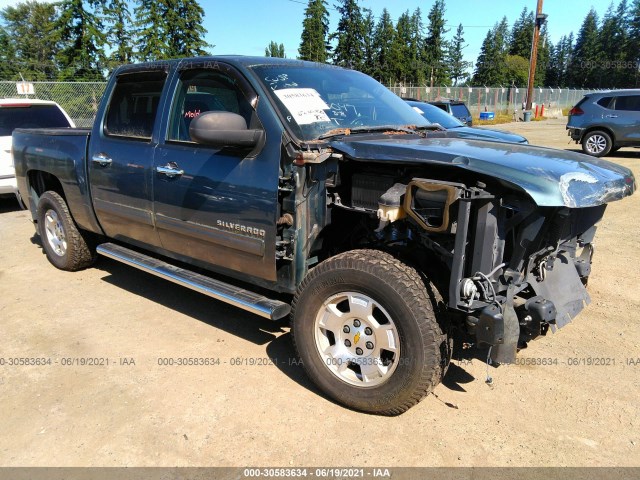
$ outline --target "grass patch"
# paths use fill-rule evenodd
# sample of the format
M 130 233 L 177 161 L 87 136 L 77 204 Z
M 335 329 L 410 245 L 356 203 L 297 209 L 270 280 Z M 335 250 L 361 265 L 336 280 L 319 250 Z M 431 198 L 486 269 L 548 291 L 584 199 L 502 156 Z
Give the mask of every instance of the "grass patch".
M 534 118 L 532 115 L 531 121 L 535 121 L 537 122 L 541 121 L 545 121 L 549 118 L 541 116 L 537 117 L 539 118 Z
M 566 108 L 562 109 L 562 115 L 566 117 L 569 115 L 569 111 L 571 110 L 571 107 Z
M 485 120 L 473 119 L 473 126 L 490 125 L 494 125 L 501 124 L 510 123 L 514 121 L 512 114 L 497 114 L 493 120 Z

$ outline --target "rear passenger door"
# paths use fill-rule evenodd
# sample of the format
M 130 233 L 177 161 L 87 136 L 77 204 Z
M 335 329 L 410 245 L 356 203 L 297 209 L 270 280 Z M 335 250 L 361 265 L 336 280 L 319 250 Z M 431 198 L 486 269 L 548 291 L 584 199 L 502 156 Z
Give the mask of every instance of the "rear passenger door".
M 615 126 L 614 132 L 616 136 L 616 143 L 631 143 L 638 144 L 640 141 L 640 95 L 627 95 L 615 97 L 614 111 L 610 112 Z
M 96 123 L 91 137 L 89 151 L 89 173 L 94 209 L 103 231 L 110 237 L 144 245 L 159 246 L 159 238 L 154 226 L 152 205 L 153 157 L 157 144 L 153 137 L 168 72 L 162 70 L 143 71 L 125 72 L 118 76 L 104 118 Z

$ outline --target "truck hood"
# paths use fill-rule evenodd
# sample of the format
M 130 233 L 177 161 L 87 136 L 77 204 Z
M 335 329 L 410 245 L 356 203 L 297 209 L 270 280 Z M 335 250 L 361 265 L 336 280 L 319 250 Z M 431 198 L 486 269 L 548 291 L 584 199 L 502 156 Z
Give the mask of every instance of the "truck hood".
M 512 144 L 453 138 L 416 138 L 410 135 L 406 138 L 394 137 L 362 137 L 356 138 L 341 137 L 329 143 L 331 147 L 356 161 L 423 165 L 439 165 L 457 167 L 486 176 L 497 178 L 524 191 L 541 207 L 560 207 L 580 208 L 601 205 L 630 195 L 636 190 L 635 178 L 630 170 L 616 164 L 577 153 L 528 145 Z

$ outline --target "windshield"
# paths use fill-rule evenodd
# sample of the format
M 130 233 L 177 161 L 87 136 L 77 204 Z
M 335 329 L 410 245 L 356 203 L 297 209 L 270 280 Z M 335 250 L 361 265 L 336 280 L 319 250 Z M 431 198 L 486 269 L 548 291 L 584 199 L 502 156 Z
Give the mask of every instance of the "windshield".
M 446 129 L 457 128 L 465 125 L 464 124 L 451 115 L 437 107 L 426 103 L 421 102 L 409 101 L 408 103 L 416 112 L 421 114 L 425 119 L 431 123 L 435 123 L 439 124 Z
M 357 71 L 345 70 L 330 66 L 315 65 L 311 66 L 271 65 L 251 67 L 264 87 L 272 92 L 272 97 L 276 106 L 291 129 L 298 138 L 307 141 L 313 140 L 335 129 L 361 129 L 385 127 L 396 128 L 409 126 L 424 127 L 430 125 L 427 121 L 397 96 L 375 80 Z
M 26 105 L 17 107 L 0 107 L 0 136 L 10 136 L 15 128 L 40 128 L 63 127 L 71 127 L 67 119 L 57 106 L 53 105 Z

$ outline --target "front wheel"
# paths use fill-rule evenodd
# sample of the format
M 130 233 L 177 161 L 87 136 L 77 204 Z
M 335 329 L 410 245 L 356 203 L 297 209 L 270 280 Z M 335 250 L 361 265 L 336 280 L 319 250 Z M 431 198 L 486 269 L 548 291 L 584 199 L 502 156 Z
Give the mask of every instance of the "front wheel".
M 402 413 L 420 401 L 440 382 L 448 365 L 451 347 L 442 317 L 443 307 L 439 294 L 431 283 L 426 281 L 413 269 L 387 253 L 370 250 L 356 250 L 333 257 L 312 270 L 299 287 L 293 302 L 292 323 L 294 344 L 308 375 L 321 390 L 338 402 L 351 408 L 371 413 L 394 415 Z
M 49 261 L 56 267 L 62 270 L 75 271 L 90 266 L 95 258 L 85 239 L 78 229 L 70 213 L 66 202 L 57 192 L 47 191 L 40 198 L 37 208 L 38 231 L 42 241 L 43 248 Z
M 583 152 L 589 155 L 599 157 L 606 156 L 612 151 L 613 143 L 610 135 L 603 131 L 592 131 L 585 135 L 582 140 L 582 146 Z

